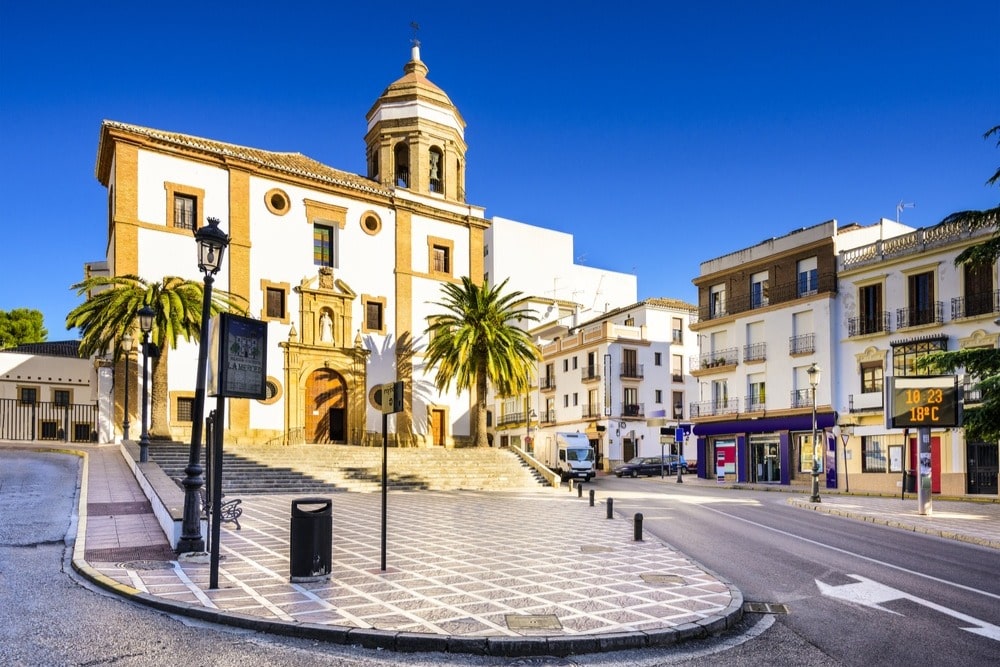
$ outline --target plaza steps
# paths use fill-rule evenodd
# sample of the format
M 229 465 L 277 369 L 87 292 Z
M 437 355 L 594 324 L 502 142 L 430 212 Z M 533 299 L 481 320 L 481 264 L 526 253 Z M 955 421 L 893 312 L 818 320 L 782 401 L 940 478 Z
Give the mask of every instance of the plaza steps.
M 356 492 L 375 492 L 381 490 L 382 448 L 341 445 L 292 445 L 288 446 L 233 444 L 226 443 L 223 459 L 223 492 L 229 496 L 269 493 L 315 495 L 347 491 Z M 538 487 L 546 482 L 510 450 L 490 448 L 388 448 L 388 490 L 512 490 Z M 189 445 L 157 442 L 150 445 L 150 458 L 170 477 L 176 480 L 183 479 L 189 455 Z

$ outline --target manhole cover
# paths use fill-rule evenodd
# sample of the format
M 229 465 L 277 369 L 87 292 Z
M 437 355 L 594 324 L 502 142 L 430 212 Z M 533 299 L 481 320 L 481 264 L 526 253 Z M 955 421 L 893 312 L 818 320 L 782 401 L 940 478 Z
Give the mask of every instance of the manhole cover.
M 599 553 L 605 553 L 614 551 L 613 547 L 592 545 L 585 545 L 581 547 L 581 552 L 590 554 Z
M 775 614 L 788 614 L 789 610 L 787 606 L 783 604 L 774 603 L 752 602 L 745 602 L 744 607 L 744 611 L 750 613 Z
M 554 656 L 540 656 L 536 657 L 519 658 L 511 662 L 507 663 L 508 667 L 574 667 L 579 664 L 566 659 Z
M 508 628 L 513 630 L 562 629 L 561 623 L 555 615 L 516 615 L 510 614 L 505 616 Z
M 147 570 L 172 569 L 172 563 L 168 561 L 146 560 L 138 560 L 136 561 L 132 561 L 119 563 L 118 566 L 123 569 L 138 570 Z
M 677 585 L 685 583 L 685 579 L 679 575 L 665 574 L 643 573 L 640 576 L 643 581 L 649 584 L 668 584 Z

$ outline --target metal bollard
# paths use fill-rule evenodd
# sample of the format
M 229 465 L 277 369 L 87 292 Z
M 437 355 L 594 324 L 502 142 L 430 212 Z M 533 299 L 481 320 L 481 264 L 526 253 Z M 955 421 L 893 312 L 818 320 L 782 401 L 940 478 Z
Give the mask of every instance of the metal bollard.
M 572 492 L 574 483 L 574 479 L 570 478 L 567 483 L 569 493 L 570 492 Z
M 595 503 L 595 491 L 596 490 L 593 489 L 589 490 L 589 504 L 592 508 L 593 507 Z
M 634 516 L 634 541 L 643 541 L 642 535 L 643 513 L 636 513 Z
M 608 498 L 606 502 L 607 515 L 607 519 L 613 519 L 613 498 Z
M 582 494 L 583 488 L 582 484 L 578 484 L 577 487 L 577 492 L 578 498 L 582 498 Z

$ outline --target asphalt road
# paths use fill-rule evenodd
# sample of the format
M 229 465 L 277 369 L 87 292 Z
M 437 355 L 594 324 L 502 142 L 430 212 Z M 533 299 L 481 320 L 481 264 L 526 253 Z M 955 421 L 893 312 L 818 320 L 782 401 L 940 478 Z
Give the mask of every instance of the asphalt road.
M 785 629 L 839 665 L 959 665 L 1000 664 L 1000 551 L 790 507 L 785 493 L 738 491 L 690 483 L 678 485 L 673 480 L 600 478 L 596 497 L 613 497 L 615 510 L 628 520 L 641 511 L 645 529 L 737 585 L 748 601 L 785 604 L 789 613 L 773 616 L 775 627 Z

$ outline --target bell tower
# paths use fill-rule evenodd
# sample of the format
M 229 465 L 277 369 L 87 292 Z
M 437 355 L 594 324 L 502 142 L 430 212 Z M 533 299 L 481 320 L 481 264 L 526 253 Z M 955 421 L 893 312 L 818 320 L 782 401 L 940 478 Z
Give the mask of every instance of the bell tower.
M 422 194 L 441 197 L 453 201 L 465 201 L 466 144 L 464 138 L 465 121 L 447 95 L 426 77 L 429 68 L 420 60 L 420 43 L 414 40 L 410 59 L 404 66 L 404 75 L 386 88 L 366 115 L 368 129 L 365 138 L 366 148 L 367 176 L 387 187 L 404 188 Z

